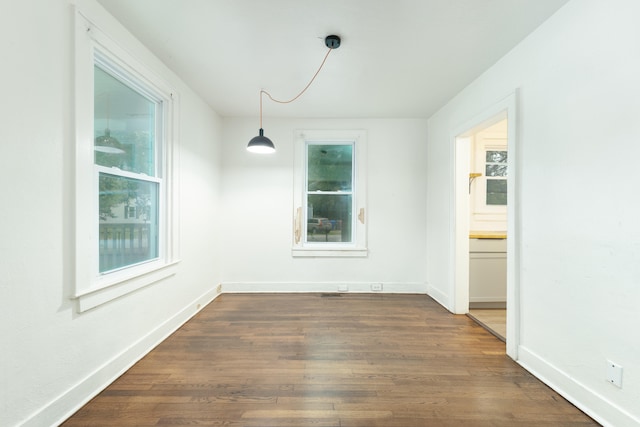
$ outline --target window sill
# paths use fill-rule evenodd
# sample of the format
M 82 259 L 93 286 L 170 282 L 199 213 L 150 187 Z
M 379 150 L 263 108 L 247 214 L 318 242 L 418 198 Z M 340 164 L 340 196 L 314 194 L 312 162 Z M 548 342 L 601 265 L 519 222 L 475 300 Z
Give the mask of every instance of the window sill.
M 78 303 L 78 312 L 84 312 L 132 292 L 176 274 L 178 261 L 174 261 L 150 270 L 144 271 L 132 277 L 130 276 L 117 282 L 95 289 L 83 291 L 75 296 Z
M 366 248 L 350 249 L 327 249 L 305 248 L 297 248 L 292 250 L 292 256 L 295 257 L 368 257 L 368 251 Z

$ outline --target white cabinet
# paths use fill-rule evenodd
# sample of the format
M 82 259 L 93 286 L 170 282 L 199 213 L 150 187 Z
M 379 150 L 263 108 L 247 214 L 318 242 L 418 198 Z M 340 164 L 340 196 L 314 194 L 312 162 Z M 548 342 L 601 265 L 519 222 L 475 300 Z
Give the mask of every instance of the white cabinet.
M 483 308 L 501 308 L 506 306 L 506 239 L 502 239 L 490 238 L 486 239 L 478 238 L 471 238 L 469 241 L 469 297 L 470 307 Z

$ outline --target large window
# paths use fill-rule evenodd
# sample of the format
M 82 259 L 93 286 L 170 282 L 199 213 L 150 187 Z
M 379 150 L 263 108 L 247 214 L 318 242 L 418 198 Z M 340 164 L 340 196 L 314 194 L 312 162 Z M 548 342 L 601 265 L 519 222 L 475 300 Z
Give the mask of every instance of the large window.
M 365 147 L 364 132 L 305 131 L 296 140 L 296 155 L 295 179 L 297 186 L 294 210 L 294 256 L 366 256 L 365 199 Z
M 98 176 L 99 272 L 101 274 L 159 258 L 161 212 L 159 208 L 163 185 L 161 165 L 157 153 L 162 151 L 162 104 L 161 99 L 140 92 L 127 84 L 128 76 L 118 76 L 120 70 L 115 69 L 103 58 L 97 57 L 94 69 L 94 157 L 95 172 Z
M 171 188 L 173 116 L 176 100 L 170 87 L 78 13 L 76 27 L 76 296 L 81 311 L 89 309 L 172 274 L 176 258 L 174 223 Z

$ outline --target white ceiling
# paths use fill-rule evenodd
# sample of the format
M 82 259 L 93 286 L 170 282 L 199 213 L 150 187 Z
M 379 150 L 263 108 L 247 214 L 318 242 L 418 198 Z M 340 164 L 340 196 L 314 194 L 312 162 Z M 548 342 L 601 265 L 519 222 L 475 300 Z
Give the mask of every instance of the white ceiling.
M 279 99 L 291 99 L 307 84 L 318 68 L 327 50 L 323 40 L 326 35 L 337 34 L 343 39 L 341 47 L 331 52 L 323 69 L 307 92 L 293 104 L 281 105 L 264 99 L 264 117 L 380 118 L 403 118 L 428 117 L 522 40 L 568 0 L 97 0 L 199 94 L 223 117 L 258 117 L 259 93 L 263 88 Z

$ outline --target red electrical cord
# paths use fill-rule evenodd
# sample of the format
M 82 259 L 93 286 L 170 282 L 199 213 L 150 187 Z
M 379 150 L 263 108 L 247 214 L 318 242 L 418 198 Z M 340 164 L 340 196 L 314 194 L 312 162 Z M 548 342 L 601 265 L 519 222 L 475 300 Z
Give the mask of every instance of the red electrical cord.
M 309 82 L 300 93 L 299 93 L 293 98 L 289 100 L 285 101 L 280 100 L 273 98 L 273 96 L 265 90 L 260 90 L 260 128 L 262 128 L 262 93 L 266 94 L 271 100 L 277 103 L 285 104 L 290 103 L 294 101 L 300 97 L 310 86 L 316 78 L 319 73 L 323 67 L 329 55 L 333 48 L 329 48 L 320 66 Z

